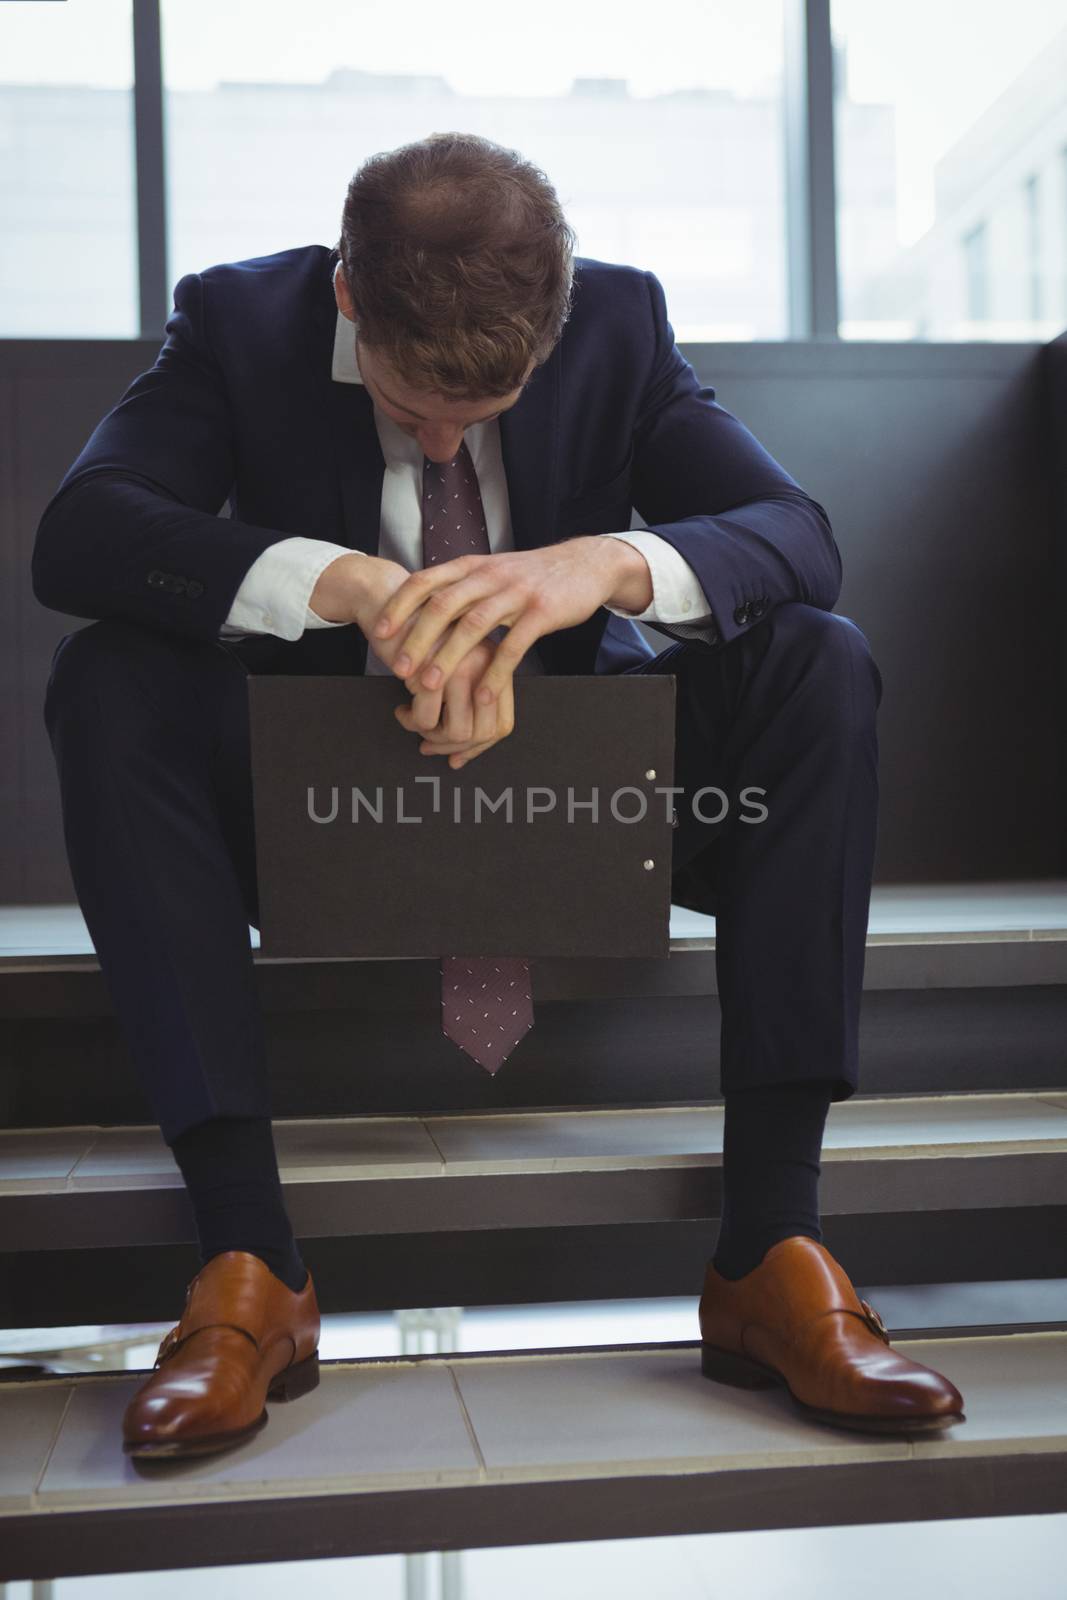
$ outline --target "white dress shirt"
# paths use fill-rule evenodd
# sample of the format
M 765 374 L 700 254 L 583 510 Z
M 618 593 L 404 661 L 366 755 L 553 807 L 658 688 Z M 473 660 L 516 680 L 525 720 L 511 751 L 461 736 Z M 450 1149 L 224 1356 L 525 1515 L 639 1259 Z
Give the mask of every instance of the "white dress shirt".
M 298 639 L 306 628 L 354 626 L 350 623 L 327 621 L 310 609 L 308 602 L 319 576 L 333 560 L 352 553 L 349 547 L 319 539 L 291 535 L 268 547 L 251 565 L 236 594 L 220 638 L 269 633 L 290 641 Z M 385 464 L 377 554 L 415 572 L 423 566 L 421 495 L 424 458 L 421 446 L 375 406 L 374 415 Z M 646 609 L 635 614 L 613 606 L 605 607 L 613 614 L 637 620 L 696 624 L 712 614 L 695 572 L 673 546 L 649 530 L 629 530 L 599 535 L 629 542 L 645 556 L 652 577 L 653 599 Z M 506 477 L 501 452 L 498 418 L 468 427 L 464 436 L 478 477 L 491 553 L 514 550 Z M 363 383 L 356 351 L 356 325 L 338 310 L 331 375 L 334 382 Z M 366 671 L 368 675 L 392 673 L 368 642 Z M 526 655 L 517 670 L 535 674 L 544 670 L 533 648 Z

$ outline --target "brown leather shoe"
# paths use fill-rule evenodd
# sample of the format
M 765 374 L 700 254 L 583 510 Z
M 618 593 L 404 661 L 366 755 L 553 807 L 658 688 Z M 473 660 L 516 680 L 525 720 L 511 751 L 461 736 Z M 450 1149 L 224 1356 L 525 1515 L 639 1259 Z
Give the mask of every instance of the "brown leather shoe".
M 846 1273 L 820 1242 L 802 1234 L 775 1243 L 758 1266 L 738 1280 L 726 1280 L 709 1261 L 699 1311 L 704 1376 L 745 1389 L 784 1385 L 804 1416 L 866 1432 L 907 1433 L 931 1430 L 964 1420 L 962 1395 L 943 1375 L 894 1351 L 882 1319 L 869 1303 L 858 1298 Z
M 319 1310 L 310 1274 L 302 1292 L 292 1292 L 256 1255 L 232 1250 L 212 1258 L 189 1285 L 182 1321 L 162 1340 L 153 1373 L 126 1408 L 123 1425 L 125 1451 L 136 1458 L 172 1458 L 208 1454 L 229 1448 L 256 1433 L 267 1421 L 265 1399 L 293 1400 L 318 1385 Z

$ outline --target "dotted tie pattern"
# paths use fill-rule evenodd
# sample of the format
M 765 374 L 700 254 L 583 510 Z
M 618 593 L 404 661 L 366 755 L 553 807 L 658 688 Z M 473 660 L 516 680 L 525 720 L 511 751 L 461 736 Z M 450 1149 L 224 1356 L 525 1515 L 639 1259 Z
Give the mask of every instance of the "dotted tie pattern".
M 443 1033 L 493 1075 L 519 1041 L 534 1026 L 529 961 L 520 957 L 475 958 L 448 956 L 441 959 Z
M 529 963 L 525 958 L 446 956 L 441 961 L 442 1025 L 445 1035 L 493 1075 L 534 1023 Z M 490 547 L 478 479 L 466 442 L 451 461 L 437 464 L 424 457 L 423 482 L 423 564 L 427 567 L 468 554 L 489 554 Z M 507 629 L 501 625 L 487 637 L 496 642 Z

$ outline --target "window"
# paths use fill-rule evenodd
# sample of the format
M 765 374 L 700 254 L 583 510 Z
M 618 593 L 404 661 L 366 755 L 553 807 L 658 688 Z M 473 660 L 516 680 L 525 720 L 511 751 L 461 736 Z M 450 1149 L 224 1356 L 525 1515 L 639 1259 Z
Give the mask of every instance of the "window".
M 986 225 L 981 223 L 969 231 L 964 237 L 962 243 L 964 259 L 966 290 L 966 314 L 969 321 L 976 323 L 984 321 L 988 315 L 988 269 L 987 258 L 988 238 Z
M 862 338 L 1049 339 L 1067 322 L 1067 306 L 1045 286 L 1067 280 L 1067 207 L 1061 206 L 1058 267 L 1047 253 L 1055 224 L 1042 208 L 1062 184 L 1061 168 L 1067 128 L 1067 35 L 1062 0 L 1016 0 L 1010 8 L 984 0 L 962 7 L 951 0 L 897 0 L 893 6 L 873 6 L 866 0 L 832 0 L 832 22 L 836 62 L 835 116 L 838 171 L 838 237 L 842 335 Z
M 469 0 L 459 9 L 413 0 L 402 9 L 351 6 L 350 0 L 303 0 L 296 14 L 279 0 L 162 0 L 169 206 L 169 287 L 187 271 L 310 243 L 335 244 L 347 182 L 364 157 L 440 130 L 472 131 L 518 150 L 547 173 L 578 236 L 578 253 L 652 269 L 663 282 L 675 334 L 680 340 L 780 338 L 786 333 L 782 96 L 782 0 L 663 0 L 651 22 L 646 0 L 619 0 L 610 13 L 564 0 L 543 0 L 519 35 L 520 18 L 494 0 Z
M 0 241 L 0 337 L 134 337 L 138 330 L 135 194 L 133 155 L 131 0 L 93 0 L 93 5 L 0 4 L 0 204 L 4 221 Z
M 1041 189 L 1039 175 L 1033 172 L 1026 178 L 1023 189 L 1027 254 L 1028 292 L 1029 315 L 1034 322 L 1041 321 L 1043 298 L 1042 267 Z

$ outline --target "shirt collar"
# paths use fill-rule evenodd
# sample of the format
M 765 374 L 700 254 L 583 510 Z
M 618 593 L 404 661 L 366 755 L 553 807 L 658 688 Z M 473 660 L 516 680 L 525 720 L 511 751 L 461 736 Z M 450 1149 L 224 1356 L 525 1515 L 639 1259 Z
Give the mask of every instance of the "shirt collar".
M 332 381 L 359 384 L 363 383 L 356 356 L 355 337 L 359 325 L 347 319 L 338 308 L 332 363 Z M 334 271 L 334 279 L 341 268 L 338 261 Z

